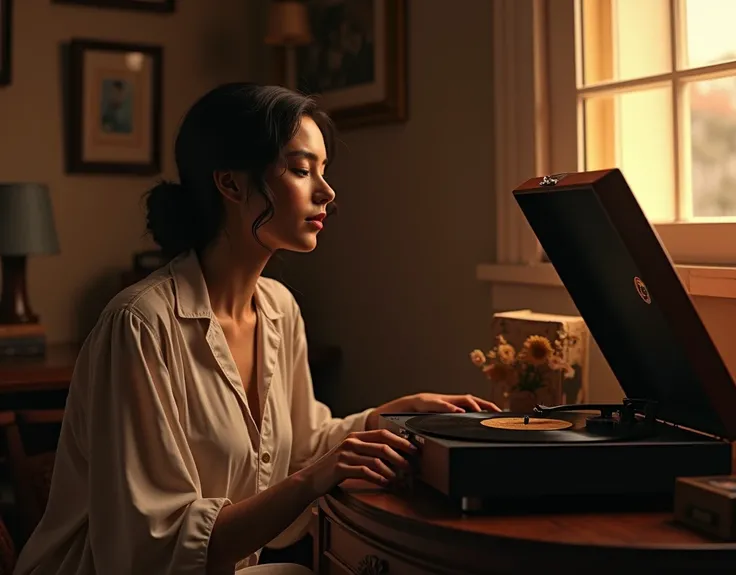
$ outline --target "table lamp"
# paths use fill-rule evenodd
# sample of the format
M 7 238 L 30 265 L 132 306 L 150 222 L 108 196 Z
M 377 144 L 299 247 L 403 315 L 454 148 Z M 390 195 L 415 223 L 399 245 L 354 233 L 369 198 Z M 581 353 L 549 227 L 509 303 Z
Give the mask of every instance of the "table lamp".
M 269 5 L 268 24 L 265 40 L 266 45 L 284 47 L 286 56 L 286 86 L 291 89 L 297 89 L 295 47 L 311 44 L 313 37 L 311 31 L 307 6 L 303 1 L 295 0 L 273 0 Z
M 27 256 L 41 254 L 59 254 L 59 247 L 49 191 L 46 185 L 34 183 L 0 183 L 0 248 L 2 283 L 0 295 L 0 324 L 19 324 L 38 323 L 38 318 L 32 311 L 27 293 L 26 270 Z

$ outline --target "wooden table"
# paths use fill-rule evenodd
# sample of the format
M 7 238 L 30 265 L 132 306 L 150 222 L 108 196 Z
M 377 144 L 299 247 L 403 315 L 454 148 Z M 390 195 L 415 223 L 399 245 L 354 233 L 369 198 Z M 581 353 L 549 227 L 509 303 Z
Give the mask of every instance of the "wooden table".
M 736 544 L 715 541 L 674 523 L 670 513 L 656 512 L 584 513 L 514 516 L 464 516 L 437 493 L 417 484 L 410 493 L 400 495 L 387 492 L 363 482 L 348 481 L 320 500 L 316 572 L 324 574 L 349 574 L 370 575 L 570 573 L 620 574 L 632 570 L 653 573 L 736 573 Z
M 79 344 L 49 344 L 45 356 L 4 358 L 0 358 L 0 409 L 6 410 L 21 409 L 58 409 L 64 406 L 79 349 Z
M 34 391 L 49 391 L 67 388 L 71 379 L 79 348 L 77 344 L 52 344 L 47 347 L 47 355 L 40 357 L 24 357 L 4 358 L 0 359 L 0 394 Z

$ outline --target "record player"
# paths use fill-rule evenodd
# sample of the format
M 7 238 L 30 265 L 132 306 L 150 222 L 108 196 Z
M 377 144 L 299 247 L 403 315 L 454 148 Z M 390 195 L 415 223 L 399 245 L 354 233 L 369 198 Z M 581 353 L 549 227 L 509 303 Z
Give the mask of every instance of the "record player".
M 606 500 L 620 506 L 654 503 L 671 507 L 676 477 L 730 474 L 732 462 L 731 442 L 736 436 L 736 386 L 692 303 L 666 251 L 618 169 L 531 178 L 512 193 L 626 395 L 620 403 L 597 405 L 537 406 L 531 413 L 385 414 L 379 424 L 407 438 L 419 447 L 415 477 L 470 511 L 529 501 L 584 501 L 595 506 Z

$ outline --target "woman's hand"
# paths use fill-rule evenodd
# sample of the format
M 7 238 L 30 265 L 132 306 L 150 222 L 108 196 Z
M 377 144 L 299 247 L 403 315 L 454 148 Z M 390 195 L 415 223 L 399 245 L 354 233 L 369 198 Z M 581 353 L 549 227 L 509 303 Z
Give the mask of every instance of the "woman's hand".
M 405 396 L 384 404 L 373 410 L 367 418 L 366 425 L 367 430 L 378 429 L 378 418 L 381 413 L 441 412 L 452 413 L 460 413 L 468 411 L 490 411 L 497 412 L 501 410 L 492 402 L 472 395 L 448 395 L 429 393 L 421 393 L 413 395 Z
M 309 484 L 310 489 L 315 499 L 323 495 L 345 479 L 354 478 L 362 479 L 381 486 L 386 486 L 397 477 L 394 469 L 409 470 L 410 466 L 406 458 L 416 453 L 416 448 L 407 440 L 385 429 L 350 433 L 345 440 L 311 465 L 302 470 Z

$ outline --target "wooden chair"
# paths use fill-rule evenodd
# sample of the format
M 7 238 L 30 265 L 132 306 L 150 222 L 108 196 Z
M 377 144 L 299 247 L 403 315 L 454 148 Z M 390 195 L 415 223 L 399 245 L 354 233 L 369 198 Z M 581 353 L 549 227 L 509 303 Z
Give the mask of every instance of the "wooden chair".
M 6 428 L 7 451 L 15 495 L 18 524 L 18 545 L 22 546 L 35 528 L 43 515 L 48 501 L 57 444 L 64 410 L 29 410 L 15 412 L 15 422 Z
M 6 521 L 12 512 L 12 508 L 3 508 L 0 514 L 0 575 L 12 575 L 16 563 L 17 555 L 17 548 L 13 537 Z M 6 431 L 8 427 L 15 424 L 15 414 L 12 412 L 0 412 L 0 429 Z M 6 449 L 0 449 L 0 468 L 4 472 L 9 472 L 8 455 Z M 2 473 L 0 480 L 4 482 L 8 480 L 7 473 Z
M 12 575 L 17 559 L 15 543 L 9 531 L 2 518 L 0 516 L 0 575 Z

